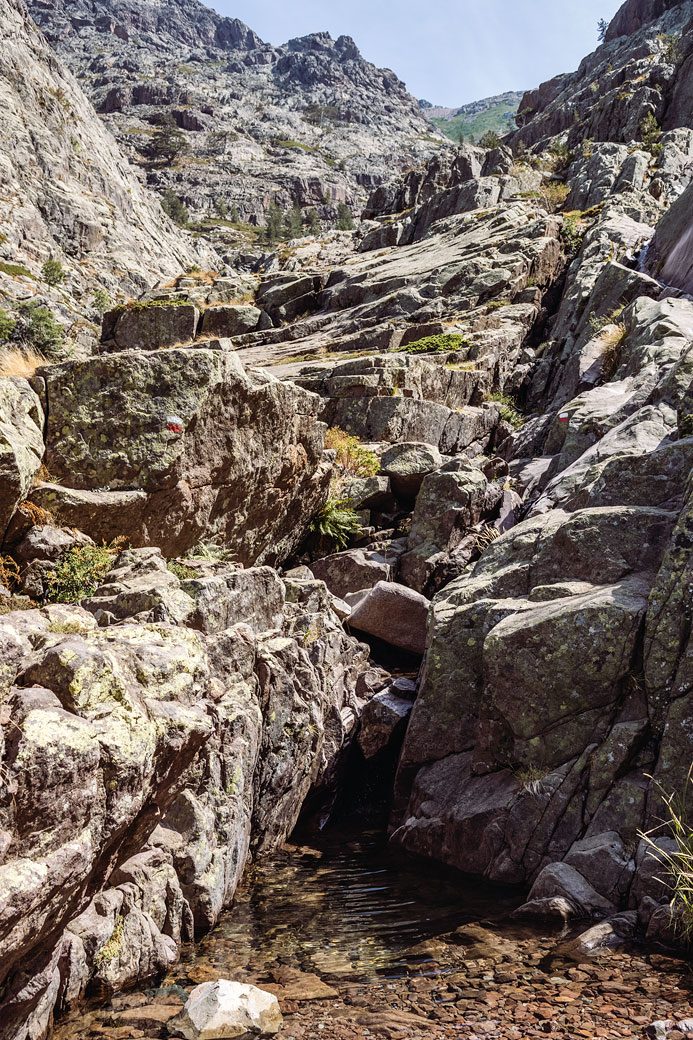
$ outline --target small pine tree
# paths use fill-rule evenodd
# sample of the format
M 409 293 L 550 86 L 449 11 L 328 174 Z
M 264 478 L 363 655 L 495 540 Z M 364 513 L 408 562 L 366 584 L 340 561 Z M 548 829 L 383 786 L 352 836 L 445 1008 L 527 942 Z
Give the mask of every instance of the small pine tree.
M 42 266 L 42 276 L 44 281 L 51 286 L 56 286 L 60 284 L 65 280 L 66 274 L 60 262 L 52 259 L 44 262 Z
M 644 147 L 654 156 L 658 155 L 661 150 L 661 145 L 660 141 L 662 133 L 661 128 L 654 114 L 650 112 L 643 120 L 640 128 Z
M 150 158 L 171 163 L 176 159 L 190 152 L 190 147 L 182 131 L 175 125 L 164 125 L 160 132 L 153 137 L 149 146 L 148 153 Z
M 460 132 L 458 136 L 458 145 L 463 146 L 465 142 L 465 136 L 463 132 Z
M 316 210 L 311 208 L 307 212 L 304 219 L 304 223 L 307 231 L 312 234 L 317 233 L 320 229 L 320 223 Z
M 189 212 L 183 201 L 169 188 L 165 192 L 161 202 L 162 207 L 169 217 L 175 221 L 178 225 L 183 227 L 187 226 L 189 219 Z
M 601 18 L 598 23 L 598 38 L 601 43 L 605 41 L 607 32 L 609 27 L 609 23 L 605 19 Z
M 338 221 L 337 226 L 339 230 L 353 230 L 355 225 L 352 213 L 349 207 L 345 203 L 341 202 L 338 205 Z
M 110 305 L 110 299 L 108 294 L 104 289 L 100 288 L 95 292 L 92 302 L 96 314 L 100 317 L 107 311 Z
M 282 211 L 274 199 L 268 207 L 266 224 L 264 232 L 263 239 L 266 244 L 274 244 L 282 238 L 284 221 Z
M 228 207 L 226 201 L 221 197 L 217 197 L 215 200 L 214 205 L 216 212 L 221 219 L 226 219 L 228 211 Z
M 299 206 L 295 205 L 286 215 L 284 221 L 285 234 L 288 239 L 299 238 L 303 232 L 303 227 L 302 212 Z
M 498 148 L 501 144 L 501 140 L 498 134 L 494 131 L 489 130 L 479 139 L 479 146 L 487 150 L 492 150 Z
M 17 340 L 23 345 L 31 346 L 48 358 L 57 356 L 64 342 L 65 335 L 63 327 L 58 323 L 50 310 L 34 301 L 28 301 L 19 306 L 19 318 L 15 326 L 13 338 Z
M 240 223 L 240 215 L 239 211 L 238 206 L 234 205 L 231 209 L 229 216 L 229 220 L 233 223 Z

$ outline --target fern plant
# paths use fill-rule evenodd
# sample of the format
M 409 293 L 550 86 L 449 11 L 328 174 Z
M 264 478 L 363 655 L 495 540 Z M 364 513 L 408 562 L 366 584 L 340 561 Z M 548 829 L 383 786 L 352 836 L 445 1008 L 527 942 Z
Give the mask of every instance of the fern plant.
M 312 520 L 311 532 L 338 549 L 345 548 L 351 536 L 360 530 L 360 523 L 358 515 L 348 504 L 344 499 L 330 498 Z

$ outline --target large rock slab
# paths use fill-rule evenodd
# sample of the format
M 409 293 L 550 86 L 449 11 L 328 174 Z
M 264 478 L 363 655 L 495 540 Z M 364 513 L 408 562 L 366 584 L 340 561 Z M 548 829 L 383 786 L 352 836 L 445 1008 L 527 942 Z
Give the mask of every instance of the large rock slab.
M 247 373 L 234 353 L 198 349 L 157 352 L 123 352 L 47 369 L 47 395 L 49 406 L 47 465 L 63 489 L 52 489 L 51 502 L 60 520 L 62 503 L 72 516 L 71 492 L 89 493 L 89 508 L 81 527 L 87 534 L 108 539 L 126 533 L 132 545 L 157 544 L 168 557 L 181 554 L 201 540 L 216 536 L 244 563 L 275 562 L 287 557 L 306 535 L 310 521 L 326 497 L 330 466 L 323 452 L 324 427 L 317 420 L 319 399 L 291 384 L 281 383 L 269 375 Z M 118 510 L 124 494 L 128 496 L 126 525 Z
M 209 307 L 203 312 L 200 330 L 200 334 L 204 337 L 212 336 L 227 337 L 232 337 L 254 331 L 258 326 L 262 312 L 257 307 L 242 305 Z
M 183 1037 L 187 1040 L 213 1040 L 220 1037 L 239 1038 L 271 1036 L 279 1032 L 283 1021 L 276 996 L 252 985 L 223 979 L 212 982 L 206 982 L 194 988 L 180 1015 L 169 1021 L 167 1027 L 169 1034 Z
M 27 381 L 23 379 L 0 378 L 0 545 L 3 539 L 11 518 L 17 505 L 27 495 L 44 453 L 43 433 L 44 413 L 40 399 Z
M 104 315 L 101 338 L 102 348 L 107 351 L 135 350 L 153 350 L 188 343 L 194 339 L 198 328 L 199 312 L 192 304 L 149 302 L 115 308 Z

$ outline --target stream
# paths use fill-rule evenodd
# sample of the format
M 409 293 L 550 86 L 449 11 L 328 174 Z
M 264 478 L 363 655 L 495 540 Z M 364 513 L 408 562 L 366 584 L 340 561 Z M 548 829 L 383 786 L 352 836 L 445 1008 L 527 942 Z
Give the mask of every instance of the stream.
M 430 863 L 414 860 L 389 846 L 382 830 L 330 829 L 302 844 L 299 839 L 249 868 L 234 900 L 211 932 L 183 950 L 179 961 L 165 978 L 152 980 L 108 999 L 93 997 L 57 1022 L 56 1040 L 135 1040 L 167 1036 L 166 1025 L 195 985 L 222 977 L 249 982 L 276 992 L 285 1017 L 281 1036 L 289 1040 L 350 1040 L 355 1037 L 488 1038 L 514 1040 L 551 1035 L 576 1038 L 646 1036 L 655 1020 L 674 1024 L 693 1017 L 690 964 L 663 951 L 637 946 L 606 951 L 588 962 L 555 955 L 562 938 L 555 924 L 537 928 L 509 917 L 523 894 L 467 879 Z M 680 1030 L 666 1034 L 673 1040 L 693 1033 Z

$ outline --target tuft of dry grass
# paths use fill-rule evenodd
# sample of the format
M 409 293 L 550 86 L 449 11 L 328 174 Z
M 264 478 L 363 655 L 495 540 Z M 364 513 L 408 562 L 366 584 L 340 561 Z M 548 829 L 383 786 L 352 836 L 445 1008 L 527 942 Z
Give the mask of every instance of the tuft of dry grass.
M 37 351 L 30 347 L 26 347 L 22 349 L 11 347 L 3 349 L 0 353 L 0 376 L 8 378 L 31 378 L 39 368 L 47 363 L 45 358 Z
M 671 911 L 676 932 L 689 944 L 693 938 L 693 830 L 690 799 L 693 780 L 693 764 L 689 769 L 683 792 L 668 793 L 657 780 L 654 784 L 665 807 L 665 815 L 659 826 L 648 832 L 639 831 L 637 836 L 646 842 L 649 854 L 662 866 L 665 877 L 657 879 L 668 889 L 671 896 Z M 669 852 L 658 848 L 656 837 L 657 833 L 673 838 L 676 851 Z
M 602 374 L 605 381 L 609 381 L 613 377 L 620 365 L 622 357 L 622 347 L 627 334 L 627 329 L 624 323 L 618 323 L 603 333 L 601 350 Z

